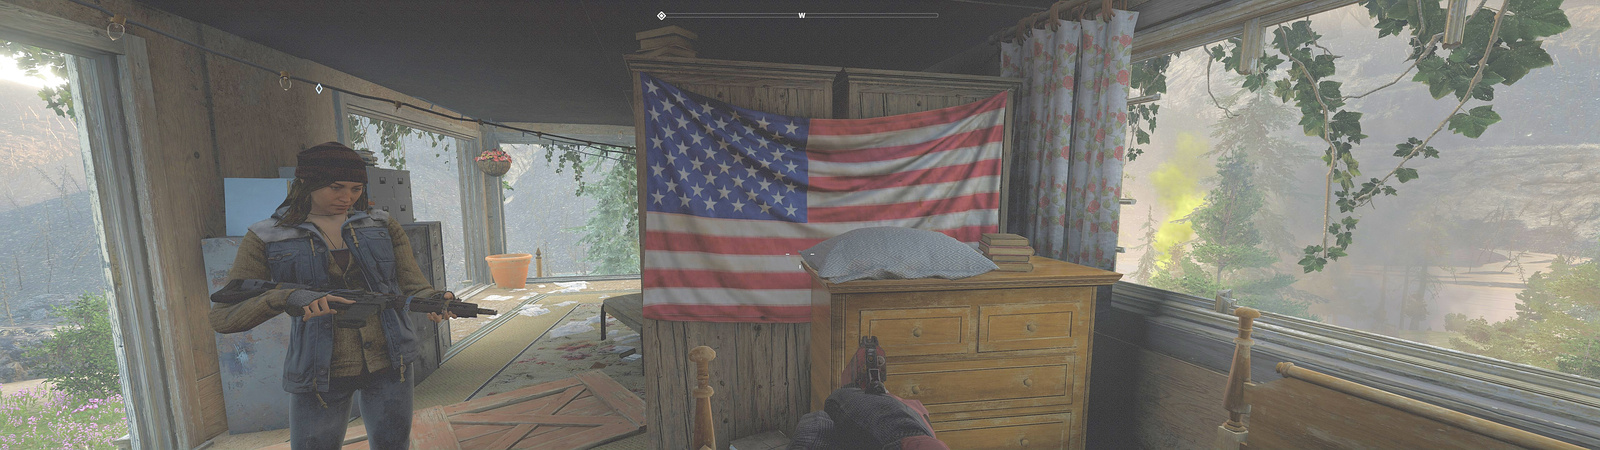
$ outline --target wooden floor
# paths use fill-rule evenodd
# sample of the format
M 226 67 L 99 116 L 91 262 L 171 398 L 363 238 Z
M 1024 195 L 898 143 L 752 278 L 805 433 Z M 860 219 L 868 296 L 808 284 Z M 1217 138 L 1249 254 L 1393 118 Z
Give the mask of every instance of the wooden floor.
M 454 354 L 421 384 L 416 387 L 413 407 L 418 410 L 460 402 L 477 390 L 496 372 L 525 348 L 527 344 L 553 327 L 573 305 L 562 307 L 550 307 L 550 313 L 532 317 L 518 315 L 500 327 L 515 327 L 526 342 L 494 342 L 482 339 L 474 341 L 463 339 L 464 348 L 454 349 Z M 521 292 L 491 287 L 466 300 L 509 313 L 515 302 L 480 302 L 479 299 L 495 296 L 517 299 L 538 294 L 551 294 L 539 303 L 545 306 L 566 301 L 599 303 L 602 299 L 601 290 L 615 296 L 615 291 L 640 290 L 640 281 L 628 280 L 589 282 L 587 288 L 570 294 L 554 292 L 563 289 L 553 284 L 546 284 L 543 288 L 534 283 Z M 287 429 L 250 433 L 220 435 L 201 448 L 211 450 L 253 450 L 286 442 L 289 434 Z M 645 436 L 641 434 L 595 448 L 613 450 L 633 450 L 646 448 Z M 363 422 L 357 419 L 350 426 L 358 426 Z

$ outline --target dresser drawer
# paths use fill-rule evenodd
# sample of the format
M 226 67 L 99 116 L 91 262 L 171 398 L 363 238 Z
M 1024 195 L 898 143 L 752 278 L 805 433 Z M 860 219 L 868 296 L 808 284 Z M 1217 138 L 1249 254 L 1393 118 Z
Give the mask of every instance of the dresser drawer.
M 933 363 L 890 365 L 885 386 L 889 392 L 904 398 L 918 400 L 931 407 L 944 404 L 971 402 L 1004 402 L 1010 400 L 1044 398 L 1047 404 L 1071 404 L 1073 379 L 1072 364 L 1061 364 L 1015 367 L 1000 361 L 980 361 L 997 367 L 973 368 L 971 363 Z M 928 369 L 949 365 L 949 370 Z
M 1081 303 L 1044 303 L 1040 304 L 1018 304 L 980 306 L 978 351 L 983 352 L 1026 350 L 1074 347 L 1078 345 L 1074 330 Z
M 936 437 L 952 449 L 1066 449 L 1072 440 L 1071 431 L 1071 413 L 1055 414 L 931 423 Z
M 973 352 L 974 344 L 971 340 L 971 307 L 948 307 L 944 308 L 866 310 L 860 311 L 860 329 L 863 336 L 876 336 L 880 345 L 889 357 L 945 354 L 968 353 Z

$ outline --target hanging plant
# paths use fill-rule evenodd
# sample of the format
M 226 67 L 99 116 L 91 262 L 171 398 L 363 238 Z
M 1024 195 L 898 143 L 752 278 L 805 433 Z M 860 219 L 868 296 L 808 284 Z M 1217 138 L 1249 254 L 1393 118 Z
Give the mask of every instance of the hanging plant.
M 1308 19 L 1276 27 L 1270 47 L 1276 54 L 1262 51 L 1258 69 L 1242 80 L 1241 88 L 1251 91 L 1269 90 L 1282 102 L 1299 106 L 1304 134 L 1320 138 L 1325 146 L 1324 212 L 1321 244 L 1307 246 L 1299 263 L 1306 272 L 1321 271 L 1328 262 L 1347 255 L 1359 220 L 1354 213 L 1357 208 L 1370 205 L 1378 195 L 1397 196 L 1396 184 L 1418 179 L 1418 169 L 1405 166 L 1414 159 L 1439 158 L 1441 151 L 1430 145 L 1444 129 L 1474 139 L 1502 117 L 1492 109 L 1495 85 L 1511 85 L 1535 69 L 1553 65 L 1552 57 L 1541 48 L 1542 39 L 1571 28 L 1558 0 L 1502 0 L 1499 9 L 1486 8 L 1481 2 L 1471 11 L 1464 25 L 1464 40 L 1456 46 L 1442 46 L 1447 12 L 1438 1 L 1371 0 L 1364 3 L 1381 37 L 1394 35 L 1408 40 L 1410 66 L 1395 80 L 1364 93 L 1349 96 L 1341 93 L 1342 83 L 1329 78 L 1336 74 L 1335 63 L 1338 57 L 1317 41 L 1323 36 L 1312 30 Z M 1369 136 L 1361 133 L 1361 113 L 1347 108 L 1347 103 L 1395 85 L 1415 70 L 1412 80 L 1427 86 L 1434 99 L 1454 96 L 1456 107 L 1433 128 L 1397 144 L 1394 156 L 1400 159 L 1379 178 L 1359 179 L 1363 174 L 1352 150 Z M 1210 58 L 1237 72 L 1242 61 L 1237 37 L 1226 45 L 1206 48 Z M 1473 99 L 1481 104 L 1467 109 Z
M 475 158 L 475 162 L 482 171 L 488 175 L 497 177 L 503 175 L 509 171 L 512 163 L 512 159 L 510 155 L 498 148 L 494 148 L 483 152 Z

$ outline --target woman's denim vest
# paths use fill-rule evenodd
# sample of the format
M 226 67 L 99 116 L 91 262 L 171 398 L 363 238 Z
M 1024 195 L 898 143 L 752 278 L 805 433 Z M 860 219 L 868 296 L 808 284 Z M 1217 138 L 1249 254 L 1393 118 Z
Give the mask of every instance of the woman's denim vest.
M 280 208 L 273 218 L 253 224 L 248 228 L 265 242 L 265 254 L 272 281 L 321 286 L 329 281 L 328 266 L 330 256 L 322 234 L 313 223 L 307 222 L 295 227 L 280 227 L 275 224 L 287 208 Z M 325 315 L 305 321 L 293 317 L 290 341 L 284 366 L 283 385 L 286 391 L 293 393 L 328 392 L 333 333 L 333 316 Z M 386 223 L 389 218 L 385 211 L 353 212 L 343 227 L 345 242 L 353 260 L 359 264 L 369 287 L 378 292 L 403 296 L 397 278 L 396 262 L 393 245 Z M 415 361 L 419 354 L 414 326 L 405 311 L 387 308 L 378 312 L 386 339 L 391 365 L 404 369 L 406 361 Z

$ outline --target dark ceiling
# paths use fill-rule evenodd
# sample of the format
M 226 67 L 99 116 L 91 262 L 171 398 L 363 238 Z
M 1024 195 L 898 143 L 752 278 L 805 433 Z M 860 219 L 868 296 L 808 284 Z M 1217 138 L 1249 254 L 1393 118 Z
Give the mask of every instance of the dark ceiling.
M 472 116 L 492 121 L 631 125 L 629 76 L 621 57 L 638 49 L 635 32 L 676 24 L 698 34 L 697 55 L 704 58 L 918 71 L 984 42 L 988 35 L 1048 6 L 1051 0 L 819 1 L 710 1 L 334 0 L 223 1 L 211 0 L 139 0 L 144 3 Z M 938 19 L 658 19 L 657 12 L 938 12 Z

